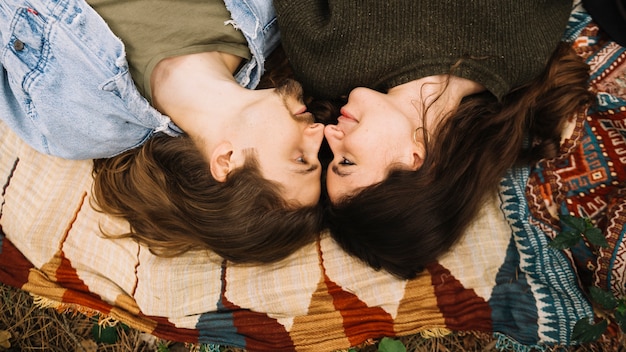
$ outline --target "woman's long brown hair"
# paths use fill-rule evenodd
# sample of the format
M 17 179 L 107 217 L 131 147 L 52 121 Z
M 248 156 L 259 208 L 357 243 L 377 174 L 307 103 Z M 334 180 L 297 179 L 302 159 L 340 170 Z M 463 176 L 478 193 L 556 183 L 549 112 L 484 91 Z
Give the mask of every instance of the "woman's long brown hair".
M 484 93 L 466 98 L 455 112 L 433 136 L 433 142 L 427 144 L 428 153 L 419 171 L 392 170 L 386 179 L 328 207 L 327 220 L 332 236 L 348 252 L 377 269 L 383 269 L 401 278 L 411 278 L 449 249 L 463 234 L 470 222 L 475 218 L 488 195 L 495 194 L 499 183 L 506 170 L 519 162 L 530 163 L 546 157 L 554 156 L 559 147 L 561 130 L 566 120 L 581 112 L 591 102 L 591 93 L 587 90 L 588 66 L 564 42 L 557 49 L 543 73 L 529 83 L 510 92 L 499 102 L 490 94 Z

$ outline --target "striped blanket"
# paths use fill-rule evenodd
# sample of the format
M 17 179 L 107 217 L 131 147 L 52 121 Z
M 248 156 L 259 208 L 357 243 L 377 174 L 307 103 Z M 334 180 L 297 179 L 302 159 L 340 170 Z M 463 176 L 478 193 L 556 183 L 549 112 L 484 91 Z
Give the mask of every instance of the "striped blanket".
M 0 281 L 31 293 L 39 306 L 83 313 L 121 322 L 164 339 L 214 346 L 219 345 L 242 347 L 252 351 L 330 351 L 350 348 L 372 338 L 412 335 L 439 336 L 454 332 L 494 334 L 498 348 L 523 350 L 578 343 L 571 338 L 575 321 L 594 314 L 584 289 L 591 284 L 612 288 L 615 293 L 623 295 L 625 245 L 621 243 L 624 233 L 625 181 L 624 142 L 626 138 L 626 53 L 603 35 L 580 6 L 576 6 L 566 35 L 581 55 L 590 62 L 593 72 L 592 87 L 597 90 L 599 105 L 576 121 L 572 138 L 564 142 L 562 156 L 531 168 L 511 169 L 503 180 L 500 192 L 485 203 L 481 213 L 455 248 L 413 280 L 400 280 L 366 266 L 342 252 L 326 232 L 320 233 L 318 241 L 276 264 L 261 266 L 237 266 L 203 250 L 168 259 L 153 256 L 147 249 L 128 239 L 114 240 L 101 238 L 101 231 L 116 233 L 126 232 L 129 224 L 96 211 L 91 206 L 92 162 L 64 160 L 39 154 L 20 141 L 4 124 L 0 124 Z M 547 247 L 560 226 L 553 216 L 554 209 L 592 218 L 601 226 L 612 246 L 611 251 L 557 250 Z

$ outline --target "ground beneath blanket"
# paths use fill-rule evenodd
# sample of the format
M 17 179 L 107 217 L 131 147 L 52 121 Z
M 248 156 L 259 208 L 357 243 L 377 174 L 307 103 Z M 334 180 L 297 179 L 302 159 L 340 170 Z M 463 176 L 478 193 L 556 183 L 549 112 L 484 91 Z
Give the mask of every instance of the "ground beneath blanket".
M 0 283 L 0 352 L 37 351 L 53 351 L 66 352 L 70 351 L 93 352 L 97 351 L 170 352 L 183 352 L 218 351 L 159 339 L 136 330 L 117 327 L 113 329 L 116 333 L 116 341 L 107 340 L 110 336 L 103 336 L 102 330 L 98 330 L 97 318 L 84 315 L 80 313 L 60 313 L 53 309 L 41 309 L 33 304 L 33 297 L 25 292 Z M 431 351 L 435 352 L 496 351 L 496 342 L 489 335 L 455 334 L 447 337 L 426 339 L 419 335 L 403 337 L 398 339 L 405 347 L 407 351 L 424 352 Z M 625 347 L 617 341 L 605 341 L 570 348 L 566 351 L 586 352 L 595 351 L 626 351 Z M 379 352 L 377 341 L 370 341 L 349 352 Z M 220 347 L 219 352 L 246 352 L 241 349 Z

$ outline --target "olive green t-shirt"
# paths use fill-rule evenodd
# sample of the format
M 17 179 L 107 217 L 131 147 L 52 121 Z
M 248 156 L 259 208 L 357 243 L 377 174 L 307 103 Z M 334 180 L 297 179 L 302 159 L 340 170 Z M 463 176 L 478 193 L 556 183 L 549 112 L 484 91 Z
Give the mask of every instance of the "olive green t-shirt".
M 169 57 L 212 51 L 226 52 L 249 60 L 251 55 L 245 38 L 241 32 L 225 22 L 232 19 L 222 0 L 87 0 L 90 6 L 106 21 L 113 33 L 124 42 L 131 75 L 142 95 L 151 101 L 150 77 L 153 69 L 159 61 Z

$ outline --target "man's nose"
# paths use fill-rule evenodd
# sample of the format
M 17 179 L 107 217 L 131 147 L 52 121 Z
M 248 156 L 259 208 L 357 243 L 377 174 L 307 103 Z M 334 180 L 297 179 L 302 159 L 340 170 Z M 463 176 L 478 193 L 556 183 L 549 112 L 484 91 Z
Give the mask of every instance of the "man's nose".
M 320 123 L 314 123 L 307 126 L 304 131 L 304 135 L 308 137 L 316 147 L 318 150 L 322 142 L 324 135 L 324 126 Z

